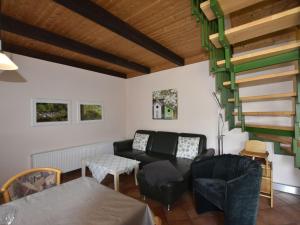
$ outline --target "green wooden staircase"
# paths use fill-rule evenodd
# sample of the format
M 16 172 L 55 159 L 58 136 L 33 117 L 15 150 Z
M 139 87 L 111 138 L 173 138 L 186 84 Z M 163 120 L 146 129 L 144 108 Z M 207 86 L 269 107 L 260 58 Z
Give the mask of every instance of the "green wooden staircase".
M 274 150 L 275 154 L 283 154 L 295 157 L 295 167 L 300 168 L 300 96 L 300 80 L 299 76 L 300 60 L 300 29 L 295 27 L 300 26 L 300 6 L 248 23 L 236 27 L 225 29 L 225 17 L 236 11 L 258 3 L 264 0 L 239 0 L 235 1 L 221 0 L 192 0 L 192 15 L 196 17 L 201 26 L 201 45 L 209 52 L 210 72 L 215 75 L 216 86 L 216 90 L 220 95 L 220 99 L 225 111 L 225 118 L 229 126 L 229 130 L 238 127 L 243 131 L 248 131 L 250 139 L 255 139 L 274 142 Z M 296 40 L 291 42 L 265 49 L 257 49 L 257 51 L 236 56 L 233 56 L 233 45 L 245 41 L 293 27 L 298 29 Z M 280 83 L 278 82 L 293 81 L 293 88 L 288 92 L 263 95 L 256 95 L 240 97 L 240 88 L 265 84 Z M 292 100 L 294 110 L 287 111 L 283 109 L 280 111 L 247 112 L 243 111 L 243 103 L 250 102 L 281 101 L 279 100 Z M 274 124 L 247 123 L 244 119 L 249 116 L 254 117 L 287 117 L 291 118 L 293 122 L 288 126 L 282 126 Z M 280 66 L 286 63 L 292 63 L 294 69 L 285 69 L 278 72 L 264 74 L 253 77 L 244 77 L 243 74 L 255 70 L 266 70 L 271 66 Z

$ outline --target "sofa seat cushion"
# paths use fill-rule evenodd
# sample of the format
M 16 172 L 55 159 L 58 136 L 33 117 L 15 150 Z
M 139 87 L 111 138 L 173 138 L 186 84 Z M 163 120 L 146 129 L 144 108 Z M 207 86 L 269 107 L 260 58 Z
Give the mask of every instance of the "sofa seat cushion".
M 128 151 L 123 151 L 117 152 L 116 156 L 117 155 L 123 157 L 132 159 L 136 159 L 136 156 L 142 154 L 146 153 L 144 151 L 136 150 L 132 149 L 134 150 Z
M 194 180 L 194 190 L 196 190 L 197 194 L 201 195 L 216 206 L 217 207 L 222 210 L 224 209 L 225 196 L 226 188 L 226 181 L 219 179 L 218 179 L 199 178 Z
M 136 160 L 141 161 L 142 166 L 147 164 L 153 162 L 161 160 L 168 160 L 172 157 L 171 156 L 163 154 L 155 153 L 147 152 L 149 153 L 145 153 L 136 155 Z
M 143 172 L 146 180 L 148 184 L 152 186 L 156 186 L 160 187 L 169 183 L 170 182 L 174 182 L 183 181 L 183 178 L 181 174 L 173 165 L 169 160 L 163 160 L 154 162 L 148 164 L 143 167 Z

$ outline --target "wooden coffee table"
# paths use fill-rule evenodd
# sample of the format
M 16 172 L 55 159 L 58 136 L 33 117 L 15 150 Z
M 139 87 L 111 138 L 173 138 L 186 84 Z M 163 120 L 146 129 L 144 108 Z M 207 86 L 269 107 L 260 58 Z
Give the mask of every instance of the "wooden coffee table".
M 123 173 L 129 173 L 133 170 L 134 170 L 135 182 L 137 186 L 138 184 L 137 179 L 137 175 L 139 168 L 139 161 L 134 160 L 118 156 L 107 154 L 102 154 L 92 158 L 83 159 L 82 162 L 82 176 L 84 177 L 86 174 L 86 167 L 87 165 L 99 183 L 102 181 L 107 174 L 110 174 L 114 176 L 114 187 L 115 191 L 119 191 L 119 175 Z

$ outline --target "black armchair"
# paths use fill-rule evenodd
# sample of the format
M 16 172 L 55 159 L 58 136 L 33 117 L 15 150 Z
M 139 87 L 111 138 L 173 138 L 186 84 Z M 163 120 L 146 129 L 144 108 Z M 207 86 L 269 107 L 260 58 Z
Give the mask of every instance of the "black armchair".
M 245 157 L 234 155 L 221 155 L 223 156 L 218 156 L 198 162 L 194 162 L 192 165 L 193 189 L 196 203 L 196 209 L 198 213 L 217 210 L 224 211 L 225 225 L 255 225 L 256 221 L 258 206 L 262 169 L 258 162 L 257 162 Z

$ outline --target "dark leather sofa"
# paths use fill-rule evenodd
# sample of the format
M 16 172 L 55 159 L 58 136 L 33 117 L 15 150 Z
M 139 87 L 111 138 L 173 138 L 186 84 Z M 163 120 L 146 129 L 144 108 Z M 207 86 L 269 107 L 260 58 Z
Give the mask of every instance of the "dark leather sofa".
M 149 185 L 146 180 L 143 170 L 140 170 L 137 178 L 139 183 L 141 194 L 161 202 L 169 208 L 191 185 L 191 166 L 192 162 L 199 161 L 204 158 L 214 156 L 214 149 L 206 149 L 206 135 L 187 133 L 181 133 L 157 131 L 141 130 L 137 130 L 136 133 L 149 134 L 149 138 L 147 144 L 146 151 L 141 151 L 132 149 L 133 139 L 113 143 L 114 149 L 114 154 L 120 156 L 137 160 L 141 162 L 140 164 L 141 168 L 146 164 L 160 160 L 169 160 L 180 173 L 184 177 L 183 181 L 177 182 L 171 182 L 159 187 Z M 198 156 L 194 160 L 183 158 L 176 158 L 178 138 L 179 136 L 188 137 L 200 137 L 198 152 Z

